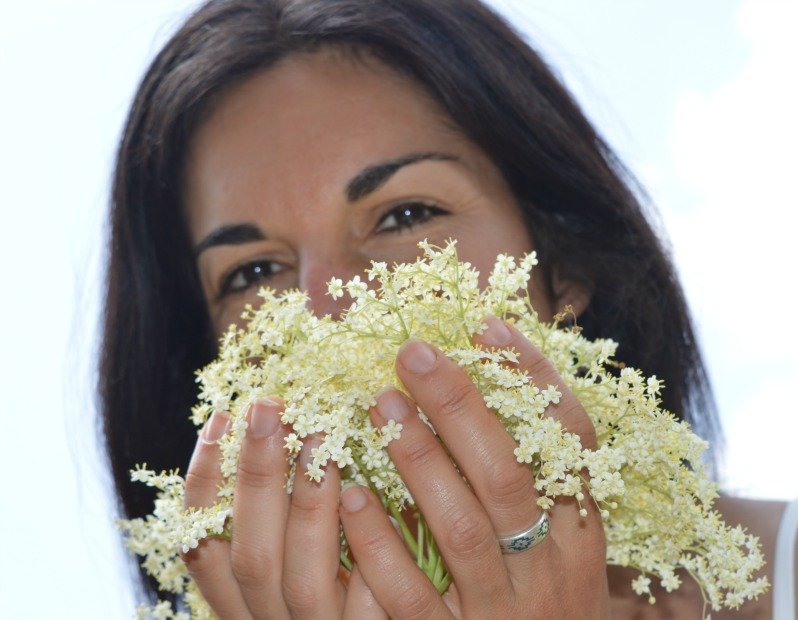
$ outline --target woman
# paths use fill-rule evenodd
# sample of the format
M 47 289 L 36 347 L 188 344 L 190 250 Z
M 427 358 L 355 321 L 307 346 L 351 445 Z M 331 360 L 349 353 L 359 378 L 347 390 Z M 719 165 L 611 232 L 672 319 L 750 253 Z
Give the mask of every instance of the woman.
M 131 517 L 150 512 L 152 496 L 128 482 L 128 470 L 138 461 L 165 468 L 188 464 L 187 504 L 196 507 L 213 500 L 218 479 L 215 439 L 226 431 L 224 413 L 213 415 L 198 442 L 185 414 L 196 396 L 192 372 L 214 356 L 215 340 L 262 285 L 308 290 L 314 312 L 336 314 L 341 307 L 325 294 L 327 279 L 358 274 L 371 260 L 404 261 L 415 258 L 417 240 L 457 238 L 460 255 L 486 273 L 497 253 L 536 250 L 542 263 L 532 290 L 537 311 L 546 318 L 570 304 L 588 336 L 619 340 L 618 358 L 668 380 L 664 403 L 710 440 L 718 434 L 709 391 L 681 288 L 625 172 L 542 61 L 503 22 L 476 1 L 396 0 L 233 0 L 208 3 L 195 14 L 158 55 L 139 89 L 118 154 L 112 217 L 112 243 L 101 381 L 109 453 L 124 512 Z M 485 410 L 473 387 L 438 351 L 413 341 L 401 350 L 396 368 L 414 400 L 424 409 L 472 485 L 463 485 L 442 448 L 396 391 L 380 394 L 375 419 L 402 419 L 406 430 L 390 452 L 433 528 L 455 582 L 442 599 L 412 565 L 373 496 L 358 487 L 341 492 L 331 471 L 321 486 L 300 482 L 290 499 L 284 494 L 279 402 L 261 402 L 252 409 L 239 477 L 233 542 L 210 540 L 185 558 L 208 603 L 223 617 L 442 617 L 446 616 L 551 617 L 661 616 L 698 617 L 701 595 L 687 584 L 652 607 L 629 590 L 629 574 L 604 568 L 604 540 L 596 513 L 582 520 L 566 501 L 551 510 L 551 531 L 535 548 L 505 555 L 502 548 L 539 519 L 530 475 L 515 463 L 509 438 Z M 759 534 L 770 558 L 782 507 L 724 500 L 721 509 Z M 521 351 L 521 362 L 535 377 L 557 383 L 550 367 L 518 333 L 493 320 L 483 344 L 510 342 Z M 566 397 L 554 414 L 590 446 L 592 428 L 579 404 Z M 339 523 L 343 525 L 358 564 L 347 586 L 337 577 Z M 769 617 L 770 598 L 746 606 L 755 617 Z

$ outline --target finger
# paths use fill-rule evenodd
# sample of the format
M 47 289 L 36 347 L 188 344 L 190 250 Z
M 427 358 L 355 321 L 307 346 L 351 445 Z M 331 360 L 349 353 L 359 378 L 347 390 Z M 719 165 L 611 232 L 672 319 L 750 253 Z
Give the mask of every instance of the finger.
M 234 496 L 234 509 L 235 521 L 230 548 L 231 567 L 247 605 L 255 618 L 288 618 L 288 612 L 282 597 L 283 544 L 289 504 L 289 497 L 285 487 L 288 470 L 288 462 L 283 445 L 286 433 L 280 422 L 282 403 L 271 399 L 262 399 L 255 402 L 249 412 L 247 432 L 241 444 Z
M 418 567 L 394 529 L 378 499 L 365 487 L 353 486 L 346 489 L 341 496 L 340 516 L 350 548 L 364 580 L 380 606 L 390 617 L 411 620 L 452 618 L 451 614 L 431 582 Z
M 219 487 L 223 481 L 219 464 L 219 450 L 217 442 L 227 431 L 229 426 L 229 415 L 224 412 L 215 412 L 206 423 L 199 437 L 187 471 L 185 486 L 185 497 L 184 501 L 187 508 L 199 508 L 211 506 L 216 500 Z
M 387 450 L 434 535 L 450 573 L 463 595 L 465 607 L 487 613 L 481 608 L 486 601 L 495 601 L 512 593 L 512 586 L 507 568 L 502 558 L 493 524 L 477 498 L 465 483 L 435 434 L 419 417 L 414 404 L 397 390 L 389 389 L 379 394 L 372 415 L 375 426 L 382 426 L 391 419 L 403 425 L 400 437 L 388 444 Z
M 514 454 L 517 445 L 495 413 L 486 406 L 484 398 L 465 371 L 436 349 L 419 341 L 412 341 L 401 348 L 397 362 L 397 372 L 413 398 L 429 418 L 490 518 L 495 533 L 508 534 L 520 531 L 534 523 L 541 513 L 535 502 L 538 496 L 529 466 L 518 461 Z M 431 365 L 425 370 L 417 363 L 424 355 Z
M 558 420 L 565 430 L 579 436 L 583 447 L 591 450 L 596 448 L 596 433 L 594 427 L 582 405 L 568 388 L 551 363 L 524 335 L 513 326 L 495 317 L 488 317 L 486 321 L 488 328 L 483 334 L 474 336 L 474 341 L 478 344 L 496 348 L 514 348 L 518 354 L 518 368 L 526 372 L 540 389 L 545 389 L 549 386 L 554 386 L 561 394 L 559 402 L 550 404 L 546 410 L 546 414 Z
M 216 538 L 209 538 L 200 542 L 199 546 L 183 555 L 184 562 L 206 601 L 220 618 L 252 618 L 231 569 L 229 557 L 229 542 Z M 216 500 L 218 489 L 223 480 L 219 466 L 220 453 L 217 442 L 225 433 L 229 424 L 229 416 L 225 413 L 216 412 L 208 421 L 199 438 L 186 475 L 185 492 L 185 505 L 189 508 L 198 508 L 211 506 Z
M 489 328 L 481 335 L 474 336 L 475 343 L 490 347 L 513 348 L 518 354 L 518 368 L 528 373 L 535 384 L 544 389 L 551 385 L 556 387 L 561 394 L 559 402 L 550 404 L 545 413 L 560 422 L 564 430 L 579 435 L 583 448 L 596 449 L 596 435 L 595 428 L 581 404 L 567 387 L 549 360 L 516 328 L 494 317 L 489 317 L 485 320 Z M 598 509 L 592 501 L 580 502 L 587 514 L 583 518 L 579 513 L 579 508 L 573 498 L 560 498 L 550 512 L 551 536 L 556 540 L 567 535 L 571 544 L 563 545 L 562 552 L 566 556 L 570 554 L 578 562 L 587 564 L 590 558 L 598 558 L 598 565 L 602 565 L 605 557 L 605 544 L 603 528 Z M 519 556 L 510 556 L 510 564 Z M 526 575 L 533 575 L 533 571 L 527 571 Z M 586 496 L 588 490 L 582 489 Z
M 365 581 L 360 571 L 359 567 L 355 565 L 349 578 L 343 616 L 344 620 L 388 620 L 388 615 L 380 606 Z
M 338 570 L 340 562 L 340 531 L 338 509 L 340 486 L 340 474 L 334 462 L 328 465 L 320 482 L 315 482 L 306 475 L 307 465 L 313 461 L 313 452 L 320 444 L 318 437 L 305 440 L 299 456 L 290 504 L 285 540 L 283 595 L 293 618 L 326 618 L 339 617 L 343 609 L 345 592 L 338 578 Z

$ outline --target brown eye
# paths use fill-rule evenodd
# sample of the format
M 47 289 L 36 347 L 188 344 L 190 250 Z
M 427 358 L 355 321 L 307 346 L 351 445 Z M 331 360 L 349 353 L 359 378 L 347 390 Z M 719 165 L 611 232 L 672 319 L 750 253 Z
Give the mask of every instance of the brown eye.
M 447 212 L 434 204 L 418 201 L 406 202 L 396 206 L 388 212 L 382 217 L 375 230 L 377 232 L 381 232 L 398 231 L 404 229 L 411 229 L 436 217 L 447 214 Z
M 222 296 L 243 291 L 254 285 L 262 284 L 273 275 L 285 269 L 285 267 L 275 262 L 264 260 L 260 260 L 247 263 L 239 266 L 231 271 L 224 279 L 220 288 L 220 296 Z

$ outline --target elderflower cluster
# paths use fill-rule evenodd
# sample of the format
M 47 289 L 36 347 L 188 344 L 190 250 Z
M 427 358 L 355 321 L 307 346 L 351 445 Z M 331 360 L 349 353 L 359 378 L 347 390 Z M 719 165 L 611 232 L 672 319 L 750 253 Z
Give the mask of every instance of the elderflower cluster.
M 652 577 L 668 591 L 678 588 L 682 569 L 699 583 L 708 609 L 734 608 L 765 591 L 768 581 L 752 577 L 764 564 L 757 539 L 738 527 L 730 528 L 711 507 L 717 493 L 700 460 L 707 444 L 692 433 L 688 425 L 660 408 L 661 381 L 613 361 L 617 344 L 608 340 L 589 341 L 575 329 L 540 322 L 527 294 L 531 270 L 537 263 L 534 253 L 521 258 L 499 255 L 484 291 L 480 290 L 477 270 L 457 258 L 455 241 L 440 249 L 421 242 L 422 256 L 415 262 L 391 267 L 381 262 L 346 283 L 334 278 L 327 287 L 332 298 L 351 297 L 351 305 L 339 321 L 315 317 L 307 308 L 307 297 L 303 292 L 261 290 L 262 307 L 245 309 L 246 329 L 231 327 L 222 339 L 218 358 L 197 373 L 201 400 L 193 409 L 193 421 L 201 426 L 213 411 L 230 411 L 230 430 L 220 441 L 223 482 L 213 507 L 185 510 L 183 506 L 184 480 L 174 472 L 157 473 L 142 467 L 132 472 L 132 477 L 160 490 L 154 511 L 146 518 L 121 522 L 131 551 L 144 557 L 143 566 L 167 592 L 181 594 L 191 617 L 212 617 L 178 555 L 195 547 L 207 536 L 228 536 L 236 521 L 232 511 L 238 453 L 247 428 L 246 415 L 253 400 L 277 395 L 286 402 L 282 421 L 292 428 L 285 445 L 292 466 L 286 489 L 290 492 L 294 474 L 320 481 L 327 466 L 339 466 L 343 483 L 353 481 L 378 491 L 392 510 L 413 506 L 413 499 L 384 448 L 401 433 L 401 425 L 392 421 L 380 428 L 373 427 L 368 413 L 379 390 L 388 383 L 404 390 L 393 366 L 399 346 L 412 337 L 433 343 L 469 373 L 485 400 L 517 442 L 516 458 L 531 467 L 542 508 L 549 509 L 558 497 L 574 497 L 582 515 L 586 515 L 585 502 L 596 502 L 604 521 L 608 563 L 638 569 L 641 575 L 631 584 L 637 593 L 651 597 Z M 485 329 L 484 318 L 490 314 L 512 322 L 555 366 L 564 386 L 538 385 L 518 367 L 514 349 L 486 350 L 472 344 L 472 336 Z M 563 386 L 571 390 L 584 407 L 597 432 L 598 448 L 589 451 L 545 411 L 559 400 Z M 305 472 L 297 471 L 296 455 L 310 435 L 323 436 Z M 157 618 L 184 618 L 186 613 L 164 602 L 139 612 Z

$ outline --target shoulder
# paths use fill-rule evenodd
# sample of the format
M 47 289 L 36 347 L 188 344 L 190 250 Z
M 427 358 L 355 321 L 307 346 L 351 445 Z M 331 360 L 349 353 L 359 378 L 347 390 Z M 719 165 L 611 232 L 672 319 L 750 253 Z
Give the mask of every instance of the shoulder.
M 789 503 L 784 501 L 772 500 L 758 500 L 727 496 L 722 496 L 717 502 L 716 507 L 728 524 L 733 525 L 740 524 L 753 534 L 759 537 L 763 552 L 767 563 L 764 572 L 771 584 L 771 589 L 759 600 L 750 602 L 743 606 L 742 611 L 750 614 L 741 613 L 741 617 L 764 618 L 771 618 L 772 614 L 774 573 L 777 541 L 779 529 Z M 794 548 L 790 551 L 794 559 L 798 559 L 798 549 Z M 798 591 L 798 579 L 792 586 Z
M 788 503 L 780 500 L 767 500 L 751 499 L 723 495 L 716 501 L 716 507 L 729 524 L 740 524 L 759 536 L 764 545 L 764 540 L 772 536 L 772 540 L 775 544 L 775 538 L 780 522 Z
M 613 617 L 627 617 L 643 620 L 665 618 L 700 617 L 702 602 L 700 591 L 686 575 L 681 587 L 673 593 L 667 593 L 661 590 L 656 591 L 657 603 L 651 606 L 642 598 L 632 593 L 629 583 L 635 575 L 634 571 L 612 567 L 608 572 L 612 597 Z M 772 585 L 776 543 L 780 523 L 788 503 L 783 501 L 754 500 L 727 496 L 722 496 L 715 506 L 729 525 L 740 525 L 759 538 L 767 563 L 762 575 L 767 576 Z M 712 613 L 713 620 L 770 620 L 772 616 L 772 590 L 757 600 L 747 602 L 737 611 Z

